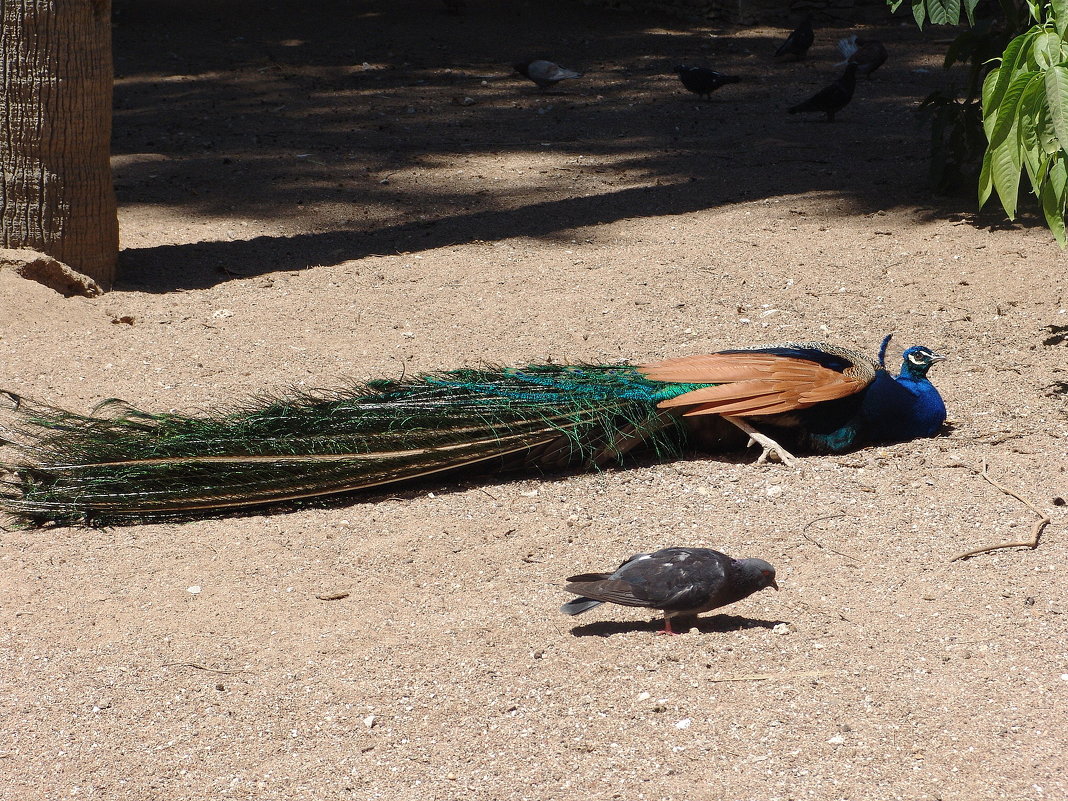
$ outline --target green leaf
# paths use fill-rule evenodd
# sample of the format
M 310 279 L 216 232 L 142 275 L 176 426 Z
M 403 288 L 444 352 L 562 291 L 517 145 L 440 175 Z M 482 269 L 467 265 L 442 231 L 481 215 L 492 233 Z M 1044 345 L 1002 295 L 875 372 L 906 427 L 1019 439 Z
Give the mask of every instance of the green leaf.
M 960 15 L 960 0 L 927 0 L 927 12 L 932 24 L 942 25 L 951 24 L 958 24 Z
M 984 155 L 982 166 L 979 179 L 979 210 L 983 207 L 989 198 L 993 190 L 992 175 L 992 156 L 991 151 L 987 150 Z
M 1019 192 L 1019 185 L 1021 174 L 1021 164 L 1013 158 L 1019 154 L 1014 143 L 1007 143 L 995 149 L 987 150 L 991 155 L 991 175 L 994 187 L 1005 211 L 1010 220 L 1015 218 Z
M 969 25 L 974 26 L 975 24 L 974 11 L 980 0 L 964 0 L 964 5 Z M 1067 3 L 1068 3 L 1068 0 L 1062 0 Z
M 994 149 L 1002 145 L 1011 130 L 1016 127 L 1019 119 L 1019 112 L 1020 100 L 1029 83 L 1041 74 L 1037 72 L 1025 72 L 1019 74 L 1013 79 L 1003 97 L 998 109 L 993 131 L 989 136 L 989 148 Z
M 983 93 L 983 110 L 984 118 L 996 112 L 1022 58 L 1026 58 L 1026 53 L 1034 37 L 1032 30 L 1016 37 L 1010 42 L 1003 53 L 1000 67 L 992 71 L 984 82 Z
M 1050 0 L 1051 4 L 1052 20 L 1054 22 L 1057 32 L 1063 36 L 1068 25 L 1068 0 Z
M 1065 173 L 1063 160 L 1059 160 L 1054 167 L 1061 167 L 1058 179 L 1054 175 L 1055 169 L 1051 169 L 1050 175 L 1042 187 L 1039 198 L 1047 224 L 1062 248 L 1066 247 L 1065 216 L 1066 208 L 1064 190 Z M 1057 192 L 1058 180 L 1060 181 L 1061 194 Z
M 1051 124 L 1059 141 L 1059 148 L 1068 150 L 1068 66 L 1059 65 L 1050 68 L 1045 74 L 1045 87 Z
M 994 68 L 986 77 L 983 82 L 981 104 L 984 131 L 989 141 L 996 118 L 996 114 L 997 108 L 993 101 L 993 96 L 996 86 L 1000 79 L 1000 73 L 1002 68 Z
M 1035 67 L 1044 70 L 1054 65 L 1060 64 L 1064 61 L 1063 42 L 1060 34 L 1049 31 L 1036 37 L 1032 49 L 1032 59 Z
M 1038 131 L 1041 119 L 1046 116 L 1045 84 L 1041 75 L 1036 75 L 1028 84 L 1020 99 L 1018 109 L 1018 146 L 1033 187 L 1037 196 L 1043 178 L 1048 157 L 1039 139 Z
M 925 0 L 912 0 L 912 10 L 917 26 L 922 29 L 926 15 L 926 9 Z
M 1058 199 L 1062 201 L 1068 201 L 1068 170 L 1068 166 L 1065 162 L 1065 158 L 1063 154 L 1057 154 L 1052 160 L 1048 175 L 1050 184 Z
M 892 13 L 896 13 L 904 0 L 888 0 L 888 4 Z

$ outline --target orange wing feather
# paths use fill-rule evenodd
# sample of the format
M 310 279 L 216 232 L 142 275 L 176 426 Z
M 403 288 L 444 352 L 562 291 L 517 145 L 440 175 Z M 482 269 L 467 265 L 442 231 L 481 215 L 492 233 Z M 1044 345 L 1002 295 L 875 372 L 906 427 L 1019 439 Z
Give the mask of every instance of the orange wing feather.
M 867 379 L 856 378 L 807 360 L 756 352 L 709 354 L 678 358 L 642 366 L 638 369 L 648 379 L 668 382 L 717 384 L 686 393 L 658 404 L 662 408 L 693 406 L 683 415 L 720 414 L 736 416 L 753 416 L 775 414 L 806 408 L 822 402 L 848 396 L 863 389 L 868 383 Z

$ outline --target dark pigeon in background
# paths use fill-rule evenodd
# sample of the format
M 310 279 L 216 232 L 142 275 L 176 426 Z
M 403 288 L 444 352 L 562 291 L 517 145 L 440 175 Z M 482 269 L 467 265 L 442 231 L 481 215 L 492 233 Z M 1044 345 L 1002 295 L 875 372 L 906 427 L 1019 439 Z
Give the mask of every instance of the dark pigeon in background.
M 854 93 L 858 65 L 854 63 L 848 63 L 842 76 L 807 100 L 795 106 L 788 109 L 788 113 L 820 112 L 825 113 L 828 122 L 833 122 L 835 114 L 849 103 Z
M 812 25 L 812 14 L 807 14 L 797 28 L 793 31 L 776 51 L 774 55 L 775 60 L 780 62 L 795 61 L 803 59 L 814 42 L 814 33 Z
M 741 80 L 739 76 L 726 75 L 717 71 L 707 68 L 681 65 L 674 68 L 685 88 L 691 92 L 705 98 L 710 98 L 710 94 L 726 84 L 736 83 Z
M 886 62 L 888 55 L 885 47 L 879 40 L 858 38 L 855 34 L 851 36 L 838 41 L 838 48 L 846 60 L 839 64 L 857 64 L 857 75 L 866 75 L 870 79 L 873 72 Z
M 542 90 L 549 89 L 564 80 L 582 77 L 581 73 L 563 68 L 552 62 L 545 60 L 534 60 L 518 63 L 513 65 L 516 72 L 532 81 Z
M 567 579 L 566 591 L 582 596 L 563 604 L 561 611 L 569 615 L 581 614 L 605 602 L 663 610 L 665 618 L 664 634 L 677 634 L 671 627 L 671 618 L 696 615 L 740 600 L 758 591 L 771 587 L 777 590 L 774 567 L 764 560 L 753 558 L 737 560 L 713 549 L 672 547 L 649 553 L 638 554 L 628 559 L 612 574 L 595 573 L 573 576 Z

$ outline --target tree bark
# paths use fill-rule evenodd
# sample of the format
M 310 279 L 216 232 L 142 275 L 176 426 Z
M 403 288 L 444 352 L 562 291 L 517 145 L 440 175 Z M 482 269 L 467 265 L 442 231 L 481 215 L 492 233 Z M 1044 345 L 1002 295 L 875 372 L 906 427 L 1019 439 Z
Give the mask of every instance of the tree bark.
M 111 0 L 0 0 L 0 247 L 28 248 L 43 252 L 109 288 L 114 281 L 118 251 L 118 222 L 110 165 L 113 72 L 111 50 Z

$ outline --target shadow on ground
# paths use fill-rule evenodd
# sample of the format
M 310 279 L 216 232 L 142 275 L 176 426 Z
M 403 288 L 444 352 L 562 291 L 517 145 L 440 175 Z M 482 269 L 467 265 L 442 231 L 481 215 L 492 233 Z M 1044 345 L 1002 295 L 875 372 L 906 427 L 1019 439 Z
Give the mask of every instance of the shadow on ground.
M 754 619 L 734 615 L 721 614 L 710 617 L 676 622 L 673 627 L 685 633 L 695 626 L 700 634 L 718 634 L 756 628 L 771 629 L 787 621 Z M 574 627 L 571 633 L 578 638 L 590 636 L 605 637 L 638 631 L 648 631 L 659 632 L 663 630 L 663 619 L 655 619 L 651 621 L 600 621 Z
M 230 2 L 132 4 L 116 2 L 115 176 L 122 207 L 166 207 L 186 221 L 223 217 L 271 228 L 266 235 L 200 241 L 189 231 L 166 247 L 129 247 L 122 253 L 120 288 L 154 291 L 206 287 L 232 278 L 477 241 L 558 236 L 634 218 L 679 214 L 773 197 L 826 193 L 842 216 L 925 202 L 926 136 L 912 109 L 943 77 L 928 67 L 941 49 L 887 13 L 877 33 L 890 47 L 892 60 L 872 81 L 860 81 L 854 102 L 834 123 L 785 115 L 785 108 L 812 94 L 838 75 L 833 41 L 849 29 L 822 27 L 809 61 L 779 66 L 769 59 L 781 30 L 705 28 L 658 17 L 602 11 L 570 0 L 475 4 L 463 18 L 446 15 L 437 0 L 326 0 L 318 4 Z M 586 73 L 554 93 L 541 93 L 511 73 L 511 62 L 542 55 Z M 743 77 L 705 102 L 683 91 L 670 69 L 679 62 L 708 65 Z

